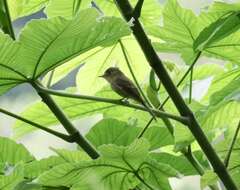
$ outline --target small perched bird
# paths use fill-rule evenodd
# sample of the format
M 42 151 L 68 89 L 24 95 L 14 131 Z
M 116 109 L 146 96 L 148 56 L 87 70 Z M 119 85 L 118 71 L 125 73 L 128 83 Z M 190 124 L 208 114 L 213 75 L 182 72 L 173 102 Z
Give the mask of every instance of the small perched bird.
M 116 67 L 111 67 L 107 69 L 102 76 L 99 76 L 107 80 L 110 84 L 112 89 L 118 94 L 124 98 L 130 98 L 140 103 L 145 107 L 147 108 L 147 109 L 154 118 L 156 121 L 156 118 L 153 112 L 152 111 L 144 101 L 135 85 L 134 84 L 130 79 L 125 76 L 123 72 Z

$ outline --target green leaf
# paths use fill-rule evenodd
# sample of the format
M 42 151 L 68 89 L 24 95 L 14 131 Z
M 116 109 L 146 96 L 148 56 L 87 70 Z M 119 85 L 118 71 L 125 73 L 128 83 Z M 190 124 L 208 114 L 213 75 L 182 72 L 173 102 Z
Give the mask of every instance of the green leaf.
M 121 145 L 125 146 L 131 144 L 136 138 L 140 130 L 140 129 L 136 127 L 130 126 L 125 122 L 119 121 L 115 119 L 103 119 L 93 126 L 86 136 L 87 139 L 96 147 L 98 147 L 105 144 L 110 144 Z
M 85 152 L 79 151 L 72 151 L 64 149 L 58 149 L 50 148 L 55 152 L 63 159 L 67 162 L 72 163 L 77 163 L 81 161 L 88 160 L 90 160 L 90 158 Z
M 230 32 L 228 36 L 225 36 L 225 38 L 218 41 L 213 42 L 209 47 L 205 49 L 204 54 L 205 56 L 214 57 L 220 59 L 226 60 L 240 64 L 239 63 L 239 53 L 238 55 L 240 44 L 238 43 L 240 35 L 239 30 L 238 30 L 234 32 L 234 27 L 236 30 L 235 26 L 233 27 L 226 27 L 226 33 Z M 231 4 L 220 2 L 214 2 L 207 11 L 203 11 L 200 15 L 198 20 L 198 24 L 201 29 L 202 30 L 207 27 L 221 19 L 225 17 L 231 13 L 234 14 L 233 12 L 237 13 L 240 9 L 239 8 L 239 4 Z M 234 16 L 230 17 L 234 20 Z M 224 31 L 223 34 L 225 33 Z
M 168 153 L 160 152 L 162 153 L 151 153 L 151 157 L 156 160 L 156 161 L 160 163 L 164 163 L 169 165 L 173 168 L 175 169 L 183 175 L 185 176 L 194 175 L 198 175 L 198 173 L 196 170 L 190 163 L 186 158 L 186 157 L 182 155 L 178 156 Z M 206 166 L 207 169 L 207 165 L 201 157 L 200 159 L 199 153 L 203 154 L 200 152 L 194 152 L 191 154 L 195 155 L 202 165 Z
M 151 145 L 150 150 L 152 150 L 169 145 L 175 144 L 174 143 L 174 139 L 172 135 L 170 134 L 169 130 L 165 127 L 160 127 L 154 126 L 149 128 L 148 128 L 146 132 L 144 133 L 143 138 L 147 139 L 150 143 Z
M 209 77 L 215 77 L 219 76 L 225 72 L 223 67 L 221 65 L 212 63 L 206 63 L 205 65 L 205 63 L 202 65 L 196 65 L 194 68 L 193 80 L 201 80 L 205 79 Z
M 49 0 L 33 0 L 28 1 L 24 0 L 7 0 L 11 17 L 12 20 L 16 20 L 18 18 L 32 14 L 40 10 L 47 4 Z
M 46 9 L 45 8 L 45 12 L 49 18 L 53 17 L 60 16 L 67 18 L 73 18 L 75 14 L 76 0 L 60 0 L 62 1 L 55 0 L 51 0 Z M 149 32 L 156 25 L 158 24 L 161 16 L 161 10 L 160 3 L 159 3 L 155 0 L 147 0 L 149 1 L 144 1 L 144 2 L 141 13 L 141 20 Z M 121 17 L 121 15 L 114 1 L 113 0 L 105 1 L 99 0 L 95 0 L 94 2 L 103 13 L 107 16 L 114 16 Z M 80 2 L 80 10 L 88 8 L 92 6 L 91 4 L 91 0 L 85 0 Z M 130 0 L 131 4 L 134 6 L 137 2 L 137 0 Z
M 178 0 L 169 0 L 166 4 L 163 11 L 163 27 L 159 27 L 155 29 L 155 31 L 151 33 L 156 37 L 160 38 L 165 41 L 165 43 L 159 44 L 157 45 L 162 47 L 161 48 L 166 50 L 172 52 L 172 50 L 179 53 L 183 56 L 185 61 L 190 62 L 190 60 L 194 58 L 194 53 L 192 49 L 193 43 L 197 36 L 199 32 L 198 29 L 199 28 L 197 24 L 197 18 L 192 11 L 185 9 L 182 8 L 177 1 Z
M 208 105 L 210 104 L 210 99 L 212 98 L 214 93 L 219 92 L 232 81 L 239 75 L 240 71 L 237 67 L 236 69 L 231 70 L 223 73 L 222 71 L 218 71 L 220 74 L 215 75 L 213 79 L 206 95 L 202 98 L 201 103 Z
M 3 176 L 0 175 L 0 189 L 3 190 L 13 190 L 15 186 L 19 183 L 24 180 L 24 170 L 23 165 L 24 164 L 20 163 L 16 165 L 14 169 L 9 175 Z
M 126 23 L 122 19 L 111 17 L 113 18 L 105 17 L 99 18 L 98 13 L 93 9 L 88 9 L 83 11 L 76 17 L 72 20 L 67 20 L 60 17 L 56 17 L 51 19 L 44 19 L 34 20 L 28 23 L 28 24 L 23 30 L 19 38 L 19 42 L 14 42 L 7 36 L 2 34 L 0 35 L 1 49 L 0 53 L 1 57 L 0 62 L 1 62 L 0 66 L 2 70 L 0 74 L 0 94 L 17 85 L 24 82 L 29 82 L 30 78 L 34 80 L 44 73 L 89 50 L 98 46 L 106 46 L 114 44 L 118 39 L 126 35 L 129 35 L 130 31 Z
M 16 190 L 43 190 L 41 185 L 40 185 L 33 183 L 29 183 L 28 181 L 24 181 L 20 183 L 13 189 Z M 50 189 L 46 187 L 46 188 L 43 189 L 45 190 L 50 190 Z
M 23 70 L 22 65 L 20 64 L 16 64 L 16 55 L 19 49 L 19 43 L 13 41 L 9 36 L 4 34 L 0 32 L 0 64 L 1 62 L 0 67 L 1 71 L 0 76 L 0 95 L 1 95 L 10 89 L 17 85 L 21 83 L 25 80 L 25 76 L 22 74 Z
M 207 186 L 216 184 L 216 183 L 218 179 L 218 178 L 217 174 L 210 170 L 207 171 L 206 170 L 203 176 L 201 176 L 201 189 L 203 189 Z
M 20 162 L 28 162 L 34 160 L 34 158 L 22 144 L 18 144 L 12 140 L 8 138 L 2 137 L 0 137 L 0 153 L 1 151 L 0 158 L 0 163 L 6 163 L 6 162 L 12 165 L 14 165 Z
M 74 7 L 74 2 L 77 0 L 60 0 L 62 1 L 55 0 L 51 0 L 51 1 L 48 5 L 45 10 L 45 12 L 49 18 L 53 17 L 60 16 L 70 19 L 75 16 Z M 97 0 L 95 1 L 94 1 L 103 12 L 108 16 L 120 16 L 119 11 L 118 11 L 116 6 L 112 0 L 108 1 L 105 1 Z M 83 0 L 85 1 L 81 1 L 80 6 L 81 9 L 83 9 L 91 7 L 91 0 Z
M 88 140 L 92 143 L 97 147 L 98 147 L 105 144 L 112 144 L 125 146 L 131 144 L 137 137 L 140 133 L 142 129 L 138 127 L 131 126 L 124 122 L 114 119 L 104 119 L 94 125 L 86 136 Z M 144 138 L 148 140 L 151 146 L 150 145 L 150 150 L 156 149 L 165 146 L 173 144 L 173 138 L 166 128 L 162 127 L 152 126 L 154 127 L 151 127 L 144 133 L 143 138 Z
M 210 134 L 214 132 L 218 129 L 225 129 L 230 128 L 234 126 L 238 123 L 239 119 L 238 115 L 240 114 L 240 106 L 239 102 L 235 101 L 231 101 L 227 103 L 225 102 L 221 103 L 215 106 L 210 107 L 203 113 L 202 117 L 199 117 L 200 123 L 201 121 L 201 126 L 204 128 L 205 132 Z
M 121 37 L 129 34 L 130 31 L 125 23 L 121 19 L 108 17 L 98 18 L 98 13 L 93 9 L 88 9 L 83 11 L 76 17 L 72 20 L 68 20 L 58 17 L 47 20 L 37 20 L 30 22 L 20 35 L 21 47 L 21 53 L 20 60 L 24 61 L 30 65 L 28 69 L 28 75 L 32 75 L 33 78 L 36 78 L 51 68 L 55 67 L 97 46 L 104 46 L 113 44 Z M 44 29 L 48 27 L 48 30 Z M 31 54 L 31 56 L 25 56 Z
M 233 80 L 225 86 L 219 91 L 215 92 L 210 98 L 210 106 L 215 105 L 219 103 L 227 102 L 235 100 L 235 101 L 239 101 L 240 99 L 240 88 L 239 84 L 240 82 L 240 78 Z
M 120 44 L 116 44 L 111 47 L 105 48 L 101 51 L 85 60 L 86 64 L 80 69 L 76 80 L 77 86 L 80 92 L 84 94 L 93 94 L 103 88 L 107 83 L 103 78 L 98 77 L 103 74 L 106 69 L 112 66 L 116 66 L 120 68 L 130 79 L 132 79 L 131 74 L 126 63 Z M 127 37 L 121 40 L 129 56 L 130 63 L 133 70 L 140 84 L 141 84 L 143 79 L 145 78 L 148 73 L 150 69 L 147 61 L 145 57 L 135 39 Z
M 83 93 L 89 93 L 85 92 L 86 86 L 94 82 L 93 80 L 98 81 L 98 85 L 94 86 L 98 88 L 93 92 L 95 92 L 101 88 L 104 80 L 100 80 L 97 76 L 102 73 L 107 66 L 103 66 L 103 61 L 106 62 L 104 65 L 113 66 L 116 62 L 126 73 L 130 74 L 126 66 L 124 58 L 119 45 L 115 49 L 111 56 L 107 57 L 111 50 L 111 48 L 99 48 L 92 51 L 84 54 L 72 61 L 69 61 L 68 63 L 61 66 L 56 69 L 53 79 L 53 84 L 60 80 L 65 76 L 72 70 L 78 66 L 83 62 L 88 63 L 87 67 L 88 67 L 90 71 L 97 75 L 93 77 L 87 73 L 83 76 L 80 74 L 82 76 L 79 80 L 82 81 L 82 78 L 88 79 L 89 83 L 83 84 L 77 81 L 84 89 L 80 88 L 80 90 L 84 90 Z M 149 0 L 144 2 L 141 15 L 141 20 L 144 24 L 147 32 L 151 30 L 151 26 L 155 24 L 156 26 L 159 22 L 161 13 L 160 4 L 154 0 Z M 46 11 L 49 17 L 59 16 L 63 16 L 67 18 L 71 18 L 73 10 L 73 0 L 64 0 L 60 1 L 56 0 L 52 0 L 49 5 Z M 142 65 L 146 64 L 146 69 L 148 65 L 137 43 L 132 39 L 124 39 L 123 42 L 128 50 L 131 54 L 130 55 L 132 62 L 133 67 L 136 67 L 138 62 L 142 62 Z M 113 1 L 104 1 L 98 0 L 94 1 L 107 16 L 121 16 L 116 6 Z M 84 0 L 81 4 L 81 8 L 88 8 L 91 4 L 91 0 Z M 140 74 L 139 79 L 144 73 L 140 66 L 137 67 L 136 72 Z M 138 1 L 132 0 L 132 4 L 134 4 Z M 94 54 L 93 58 L 91 58 L 91 54 Z M 108 59 L 105 61 L 106 57 Z M 90 69 L 90 65 L 92 66 Z
M 58 165 L 62 164 L 66 162 L 63 158 L 56 156 L 50 156 L 50 157 L 39 160 L 36 160 L 32 162 L 28 163 L 24 165 L 24 176 L 28 178 L 32 179 L 37 177 L 45 171 L 46 171 Z
M 194 42 L 193 46 L 195 51 L 199 50 L 202 51 L 213 43 L 220 40 L 233 33 L 237 31 L 240 27 L 240 18 L 239 13 L 232 12 L 231 14 L 224 17 L 222 17 L 215 22 L 211 24 L 201 31 L 199 35 Z
M 137 185 L 141 183 L 136 175 L 132 172 L 134 167 L 136 169 L 139 167 L 138 175 L 142 177 L 146 182 L 150 181 L 152 182 L 155 178 L 150 180 L 149 177 L 151 172 L 156 172 L 153 174 L 161 174 L 161 176 L 157 175 L 157 179 L 161 181 L 167 181 L 167 177 L 172 177 L 177 175 L 177 172 L 166 164 L 159 164 L 148 158 L 148 149 L 149 145 L 147 141 L 143 139 L 135 141 L 130 145 L 126 147 L 119 146 L 115 145 L 104 145 L 100 147 L 100 153 L 101 157 L 96 160 L 86 162 L 82 162 L 77 164 L 65 164 L 57 166 L 41 175 L 39 179 L 39 183 L 51 186 L 72 186 L 72 189 L 77 190 L 82 189 L 91 190 L 96 187 L 96 183 L 98 185 L 98 189 L 103 190 L 108 190 L 112 189 L 117 190 L 134 188 Z M 162 188 L 161 184 L 158 184 L 158 188 Z

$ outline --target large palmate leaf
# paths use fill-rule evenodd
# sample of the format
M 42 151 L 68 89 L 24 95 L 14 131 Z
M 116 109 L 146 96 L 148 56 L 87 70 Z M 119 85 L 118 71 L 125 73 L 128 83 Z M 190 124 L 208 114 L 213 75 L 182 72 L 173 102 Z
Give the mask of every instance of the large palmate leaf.
M 198 38 L 197 43 L 196 41 L 195 46 L 205 34 L 205 40 L 202 39 L 205 44 L 210 42 L 212 43 L 208 44 L 204 51 L 205 55 L 231 61 L 234 62 L 239 63 L 239 57 L 238 53 L 239 49 L 239 43 L 238 43 L 240 35 L 239 26 L 240 19 L 239 18 L 239 4 L 229 4 L 221 2 L 216 2 L 205 12 L 201 13 L 198 20 L 198 24 L 202 31 Z M 206 34 L 209 32 L 207 36 Z
M 11 38 L 8 36 L 2 33 L 0 33 L 0 82 L 0 95 L 2 94 L 11 88 L 21 83 L 22 83 L 22 81 L 26 80 L 25 76 L 21 73 L 22 69 L 21 70 L 22 66 L 21 64 L 16 64 L 16 55 L 19 49 L 19 44 L 15 42 L 13 42 Z
M 44 7 L 48 2 L 49 0 L 15 0 L 7 0 L 10 12 L 11 18 L 13 20 L 14 20 L 20 17 L 26 16 L 38 11 Z
M 121 37 L 129 34 L 130 32 L 126 23 L 118 18 L 113 18 L 106 17 L 98 19 L 99 15 L 95 9 L 88 9 L 83 11 L 76 17 L 72 20 L 67 20 L 60 17 L 56 17 L 48 20 L 45 19 L 35 20 L 29 23 L 24 29 L 20 35 L 19 42 L 14 42 L 6 36 L 1 34 L 0 39 L 2 47 L 0 53 L 1 72 L 0 74 L 1 84 L 0 92 L 2 93 L 17 84 L 37 78 L 42 74 L 59 65 L 97 46 L 105 46 L 113 44 Z
M 130 144 L 135 140 L 142 130 L 140 127 L 130 126 L 128 123 L 124 122 L 114 119 L 103 119 L 93 126 L 89 132 L 86 136 L 89 141 L 94 145 L 98 147 L 105 144 L 112 144 L 121 145 L 125 146 Z M 160 127 L 154 126 L 152 127 L 151 127 L 144 133 L 143 138 L 147 139 L 149 141 L 150 145 L 150 149 L 156 149 L 160 147 L 173 144 L 173 138 L 166 127 Z
M 238 122 L 239 118 L 238 117 L 238 113 L 240 108 L 239 99 L 240 95 L 239 84 L 239 78 L 234 78 L 231 82 L 230 80 L 226 78 L 223 82 L 220 89 L 216 90 L 210 97 L 209 105 L 208 106 L 205 110 L 199 117 L 200 120 L 205 128 L 205 129 L 212 130 L 216 128 L 226 128 L 234 126 Z M 224 114 L 228 115 L 228 117 L 223 117 Z M 233 77 L 229 77 L 230 79 Z M 217 87 L 219 86 L 218 84 Z
M 109 1 L 101 0 L 95 0 L 93 5 L 92 0 L 83 0 L 85 1 L 77 0 L 51 0 L 46 9 L 45 8 L 45 12 L 49 18 L 50 17 L 62 16 L 66 18 L 71 18 L 75 16 L 78 6 L 79 4 L 80 10 L 94 6 L 98 11 L 103 13 L 104 15 L 111 16 L 116 16 L 121 17 L 121 15 L 114 1 L 115 0 L 107 0 Z M 161 15 L 161 10 L 159 2 L 156 0 L 147 0 L 149 1 L 144 1 L 144 2 L 141 13 L 141 20 L 148 29 L 151 25 L 155 24 L 159 24 L 159 20 Z M 135 0 L 130 0 L 131 4 L 134 6 L 139 1 Z
M 127 26 L 121 19 L 115 18 L 110 18 L 106 17 L 98 19 L 98 13 L 93 9 L 88 9 L 83 11 L 76 17 L 72 20 L 67 20 L 57 17 L 47 20 L 38 20 L 29 23 L 20 36 L 21 48 L 19 59 L 29 64 L 28 74 L 33 76 L 33 78 L 37 77 L 51 68 L 61 64 L 62 63 L 75 57 L 80 54 L 85 52 L 97 46 L 105 45 L 109 45 L 115 42 L 121 37 L 130 33 L 130 32 Z
M 54 84 L 68 74 L 72 70 L 84 62 L 91 63 L 92 68 L 87 69 L 92 71 L 91 80 L 88 73 L 84 74 L 82 71 L 81 77 L 87 77 L 89 83 L 85 84 L 85 83 L 80 86 L 92 86 L 92 80 L 99 81 L 98 85 L 95 85 L 95 89 L 102 86 L 102 80 L 97 80 L 95 74 L 99 74 L 108 66 L 113 66 L 117 61 L 117 65 L 127 72 L 125 61 L 119 45 L 118 45 L 110 55 L 109 54 L 113 47 L 108 48 L 106 49 L 102 48 L 98 48 L 90 52 L 88 52 L 75 59 L 68 62 L 67 64 L 63 65 L 55 70 L 52 82 Z M 152 26 L 158 25 L 161 13 L 160 7 L 158 2 L 154 0 L 148 0 L 150 1 L 145 1 L 142 10 L 141 19 L 144 24 L 147 31 L 152 31 Z M 46 12 L 50 17 L 61 16 L 68 18 L 72 18 L 74 9 L 73 7 L 75 1 L 71 0 L 70 1 L 66 0 L 60 1 L 56 0 L 52 0 L 46 10 Z M 133 39 L 126 39 L 123 43 L 131 54 L 131 58 L 134 62 L 132 63 L 138 74 L 144 73 L 142 67 L 146 63 L 145 58 L 137 44 Z M 100 1 L 98 0 L 93 2 L 95 2 L 107 16 L 112 16 L 112 15 L 121 17 L 117 8 L 113 1 Z M 86 8 L 90 6 L 92 1 L 87 0 L 81 2 L 81 8 Z M 134 5 L 137 1 L 135 0 L 131 2 Z M 141 66 L 137 63 L 141 62 Z M 93 72 L 92 67 L 95 67 Z M 140 75 L 141 78 L 145 76 Z
M 20 162 L 28 162 L 34 160 L 33 156 L 32 156 L 22 144 L 18 144 L 12 140 L 8 138 L 2 137 L 0 137 L 0 153 L 1 151 L 0 158 L 0 163 L 8 163 L 14 165 Z
M 178 4 L 176 0 L 172 0 L 167 3 L 163 12 L 163 27 L 156 28 L 154 32 L 154 36 L 159 37 L 167 43 L 156 43 L 155 46 L 158 51 L 180 53 L 184 59 L 186 63 L 191 63 L 191 62 L 195 56 L 193 50 L 193 49 L 204 50 L 204 55 L 223 59 L 239 63 L 239 58 L 238 49 L 239 45 L 238 43 L 240 34 L 239 29 L 240 21 L 238 13 L 229 13 L 230 7 L 227 12 L 214 10 L 215 8 L 209 10 L 209 14 L 208 12 L 201 13 L 204 15 L 197 18 L 190 10 L 184 9 Z M 233 10 L 236 11 L 236 8 Z M 220 9 L 218 6 L 218 10 Z
M 190 59 L 194 57 L 194 54 L 192 49 L 193 43 L 199 33 L 197 23 L 197 18 L 192 11 L 185 9 L 182 8 L 177 1 L 178 0 L 169 0 L 166 4 L 163 11 L 163 27 L 154 28 L 156 29 L 151 34 L 165 41 L 167 43 L 160 43 L 156 44 L 156 48 L 160 51 L 175 52 L 181 53 L 184 59 L 189 61 Z
M 195 170 L 187 160 L 182 156 L 175 156 L 171 154 L 167 153 L 151 153 L 151 157 L 158 161 L 162 163 L 167 163 L 180 172 L 185 175 L 192 175 L 196 174 L 196 172 Z
M 81 161 L 86 161 L 92 159 L 84 152 L 79 150 L 77 151 L 72 151 L 64 149 L 57 149 L 51 148 L 52 150 L 58 154 L 61 158 L 65 160 L 65 162 L 73 163 L 77 163 Z
M 62 158 L 57 156 L 50 156 L 50 157 L 39 160 L 35 160 L 32 162 L 28 163 L 24 165 L 24 177 L 31 179 L 33 179 L 37 177 L 45 171 L 46 171 L 56 166 L 67 162 Z
M 126 147 L 121 147 L 114 145 L 105 145 L 100 148 L 100 154 L 102 155 L 99 159 L 91 161 L 85 162 L 80 162 L 77 164 L 65 164 L 55 167 L 49 171 L 42 174 L 39 178 L 39 182 L 46 185 L 53 186 L 72 186 L 72 190 L 86 189 L 91 190 L 96 188 L 96 184 L 98 185 L 98 189 L 102 189 L 107 190 L 113 189 L 117 190 L 133 188 L 142 182 L 138 180 L 141 177 L 147 183 L 149 180 L 151 185 L 154 185 L 151 183 L 154 179 L 162 181 L 165 180 L 169 177 L 177 176 L 177 172 L 166 164 L 159 164 L 152 160 L 148 158 L 148 148 L 149 146 L 146 140 L 141 139 L 134 142 L 130 145 Z M 137 170 L 135 169 L 139 168 L 138 173 L 139 177 L 130 171 Z M 167 184 L 158 184 L 156 188 L 163 188 Z M 154 174 L 156 178 L 150 179 L 149 176 Z

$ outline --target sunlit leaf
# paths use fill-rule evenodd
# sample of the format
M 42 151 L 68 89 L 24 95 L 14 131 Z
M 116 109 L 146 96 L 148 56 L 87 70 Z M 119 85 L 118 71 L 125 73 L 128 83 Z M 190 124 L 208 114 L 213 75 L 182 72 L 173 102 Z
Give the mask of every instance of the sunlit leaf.
M 33 161 L 34 159 L 33 157 L 28 151 L 22 144 L 18 144 L 12 140 L 8 138 L 2 137 L 0 137 L 0 153 L 1 151 L 0 158 L 0 162 L 3 163 L 8 163 L 14 165 L 20 162 L 26 162 Z

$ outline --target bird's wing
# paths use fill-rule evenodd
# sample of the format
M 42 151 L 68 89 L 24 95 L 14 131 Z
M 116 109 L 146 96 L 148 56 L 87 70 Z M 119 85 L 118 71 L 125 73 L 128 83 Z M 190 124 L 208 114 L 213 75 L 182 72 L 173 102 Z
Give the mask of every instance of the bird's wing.
M 134 84 L 133 83 L 133 82 L 126 78 L 122 77 L 121 78 L 117 78 L 115 82 L 116 88 L 117 88 L 122 92 L 120 93 L 124 93 L 124 96 L 127 97 L 131 98 L 141 103 L 143 102 L 140 94 L 138 90 Z

